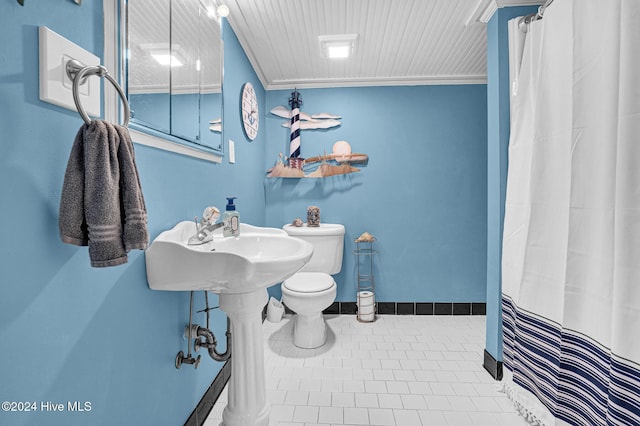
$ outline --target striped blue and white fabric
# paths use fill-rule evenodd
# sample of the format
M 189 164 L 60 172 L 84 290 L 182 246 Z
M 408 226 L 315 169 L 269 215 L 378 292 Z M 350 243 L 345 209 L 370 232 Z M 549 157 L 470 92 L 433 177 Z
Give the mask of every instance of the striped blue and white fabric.
M 505 380 L 521 389 L 519 395 L 514 395 L 514 387 L 508 388 L 520 411 L 535 424 L 610 425 L 640 425 L 640 370 L 635 362 L 623 358 L 590 337 L 518 307 L 508 295 L 503 295 L 504 365 L 508 373 Z
M 640 59 L 633 41 L 640 39 L 640 27 L 631 17 L 640 15 L 640 1 L 563 0 L 554 2 L 545 12 L 543 19 L 532 23 L 526 35 L 512 120 L 503 243 L 502 282 L 504 388 L 521 412 L 534 425 L 640 425 L 640 142 Z

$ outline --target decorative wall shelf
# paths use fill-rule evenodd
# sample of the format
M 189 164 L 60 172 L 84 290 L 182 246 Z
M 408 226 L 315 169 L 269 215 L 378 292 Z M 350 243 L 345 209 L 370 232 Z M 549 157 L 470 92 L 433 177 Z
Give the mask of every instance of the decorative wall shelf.
M 282 154 L 281 153 L 276 165 L 267 172 L 267 177 L 296 178 L 322 178 L 331 176 L 347 174 L 360 171 L 359 167 L 353 167 L 351 163 L 368 163 L 368 155 L 354 153 L 352 154 L 326 154 L 322 156 L 312 157 L 303 161 L 302 169 L 289 166 L 284 163 Z M 320 163 L 314 170 L 313 165 Z

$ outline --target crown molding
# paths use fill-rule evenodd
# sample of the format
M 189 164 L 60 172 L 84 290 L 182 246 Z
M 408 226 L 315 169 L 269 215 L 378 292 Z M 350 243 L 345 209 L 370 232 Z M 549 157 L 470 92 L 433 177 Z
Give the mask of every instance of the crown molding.
M 268 91 L 274 90 L 316 88 L 354 87 L 391 86 L 409 86 L 432 85 L 453 85 L 486 84 L 487 80 L 486 75 L 459 75 L 449 76 L 443 75 L 441 76 L 413 77 L 398 78 L 400 77 L 386 78 L 367 78 L 347 79 L 343 78 L 331 79 L 306 79 L 284 80 L 276 80 L 264 87 Z

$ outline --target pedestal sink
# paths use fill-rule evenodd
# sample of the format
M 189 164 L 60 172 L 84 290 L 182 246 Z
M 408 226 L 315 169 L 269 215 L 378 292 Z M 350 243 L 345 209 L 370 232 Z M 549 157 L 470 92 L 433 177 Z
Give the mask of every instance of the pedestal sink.
M 313 249 L 309 243 L 290 237 L 283 231 L 272 228 L 263 228 L 242 224 L 240 237 L 224 237 L 217 230 L 212 241 L 201 245 L 188 245 L 187 241 L 195 232 L 195 223 L 185 221 L 162 233 L 152 242 L 146 253 L 147 280 L 150 288 L 156 290 L 180 291 L 207 290 L 218 294 L 220 307 L 230 318 L 232 335 L 231 360 L 232 370 L 229 385 L 228 403 L 223 413 L 224 426 L 244 426 L 267 425 L 269 420 L 269 408 L 266 398 L 261 312 L 267 301 L 266 287 L 282 282 L 303 267 L 311 257 Z

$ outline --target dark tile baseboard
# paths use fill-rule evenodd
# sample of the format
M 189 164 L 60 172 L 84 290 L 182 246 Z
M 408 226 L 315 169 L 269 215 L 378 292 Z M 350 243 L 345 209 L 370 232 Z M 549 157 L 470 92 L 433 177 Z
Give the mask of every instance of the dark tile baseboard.
M 484 359 L 483 366 L 488 373 L 496 380 L 502 380 L 503 376 L 503 364 L 501 361 L 497 361 L 490 353 L 484 350 Z
M 231 374 L 231 359 L 225 362 L 225 363 L 200 401 L 184 425 L 185 426 L 202 426 L 228 381 Z
M 376 311 L 378 315 L 486 315 L 486 303 L 432 302 L 376 302 L 377 310 Z M 323 314 L 357 314 L 357 306 L 355 302 L 334 302 L 331 306 L 324 310 Z

